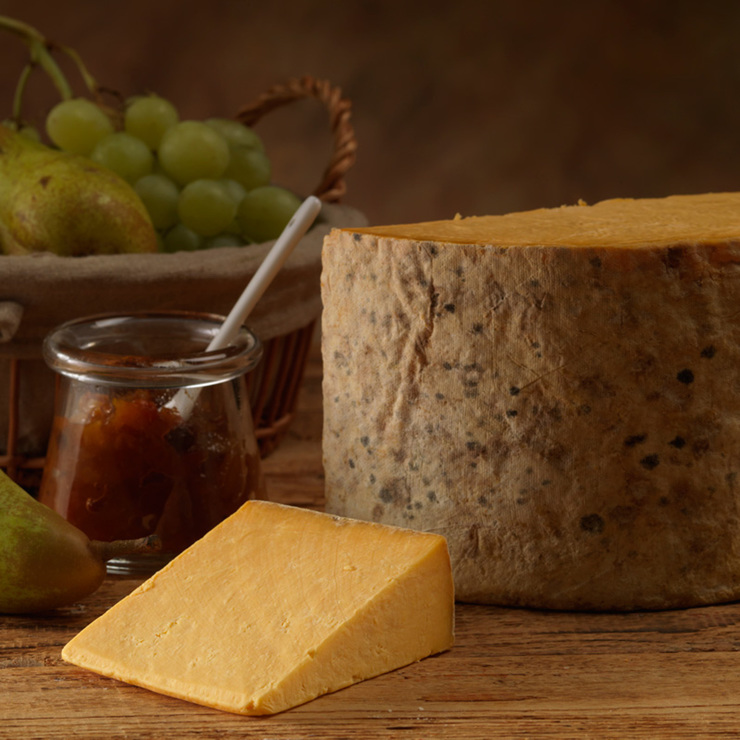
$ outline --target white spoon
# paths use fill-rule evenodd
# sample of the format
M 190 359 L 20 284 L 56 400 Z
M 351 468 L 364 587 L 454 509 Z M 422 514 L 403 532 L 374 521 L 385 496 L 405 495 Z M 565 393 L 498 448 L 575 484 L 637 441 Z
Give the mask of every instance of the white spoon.
M 211 351 L 224 348 L 233 341 L 241 327 L 300 239 L 312 224 L 321 209 L 321 202 L 316 196 L 309 196 L 297 210 L 253 276 L 205 351 Z M 187 420 L 198 397 L 199 389 L 181 388 L 165 406 L 178 411 L 183 421 Z

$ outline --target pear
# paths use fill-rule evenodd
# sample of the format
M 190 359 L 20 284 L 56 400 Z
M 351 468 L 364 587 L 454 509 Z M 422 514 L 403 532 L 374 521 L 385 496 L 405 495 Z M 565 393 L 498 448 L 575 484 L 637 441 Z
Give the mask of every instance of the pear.
M 30 252 L 46 251 L 65 256 L 143 252 L 156 252 L 158 247 L 156 232 L 141 200 L 132 187 L 118 175 L 85 157 L 58 151 L 0 124 L 0 245 L 6 254 L 26 254 Z
M 92 541 L 82 532 L 49 507 L 36 500 L 4 473 L 0 470 L 0 613 L 27 613 L 44 611 L 75 602 L 99 589 L 106 573 L 105 562 L 113 557 L 134 552 L 148 552 L 158 549 L 159 541 L 156 536 L 108 543 Z

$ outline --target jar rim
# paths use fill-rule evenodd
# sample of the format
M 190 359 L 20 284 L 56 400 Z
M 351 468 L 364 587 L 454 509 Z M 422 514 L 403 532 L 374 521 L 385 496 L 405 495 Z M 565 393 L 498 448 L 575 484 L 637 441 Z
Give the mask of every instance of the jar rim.
M 241 326 L 234 340 L 222 349 L 207 351 L 207 347 L 225 319 L 223 315 L 201 312 L 169 310 L 165 311 L 136 311 L 90 315 L 64 322 L 49 332 L 43 343 L 43 357 L 50 368 L 65 376 L 102 383 L 132 385 L 146 387 L 207 385 L 234 378 L 255 368 L 262 356 L 262 342 L 247 326 Z

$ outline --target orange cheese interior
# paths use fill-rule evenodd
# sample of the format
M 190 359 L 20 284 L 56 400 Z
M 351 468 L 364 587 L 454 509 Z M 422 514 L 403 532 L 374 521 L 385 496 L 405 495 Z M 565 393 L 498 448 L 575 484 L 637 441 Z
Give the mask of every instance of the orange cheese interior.
M 628 248 L 657 247 L 682 243 L 717 243 L 740 238 L 740 193 L 711 193 L 698 195 L 680 195 L 661 198 L 606 200 L 592 205 L 574 205 L 489 216 L 460 218 L 422 223 L 358 228 L 352 228 L 351 232 L 422 241 L 503 246 L 624 247 Z
M 67 661 L 100 674 L 203 705 L 240 714 L 274 714 L 319 696 L 448 649 L 453 643 L 454 597 L 450 561 L 444 537 L 342 518 L 267 502 L 249 502 L 76 636 L 65 647 L 61 656 Z

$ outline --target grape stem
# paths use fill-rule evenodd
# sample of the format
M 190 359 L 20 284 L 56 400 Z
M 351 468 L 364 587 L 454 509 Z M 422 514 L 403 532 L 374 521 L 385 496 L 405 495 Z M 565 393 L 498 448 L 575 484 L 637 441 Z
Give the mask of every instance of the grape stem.
M 12 114 L 12 118 L 19 126 L 22 122 L 22 101 L 27 83 L 31 75 L 35 68 L 35 63 L 31 60 L 24 68 L 18 81 L 13 99 Z
M 13 104 L 13 118 L 19 122 L 21 118 L 22 99 L 28 79 L 37 66 L 42 68 L 44 72 L 48 75 L 63 100 L 70 99 L 73 95 L 72 89 L 67 78 L 64 74 L 54 58 L 53 54 L 54 50 L 64 54 L 72 60 L 86 87 L 93 95 L 98 96 L 99 88 L 95 79 L 89 72 L 76 51 L 68 47 L 57 44 L 47 39 L 37 30 L 28 24 L 5 16 L 0 15 L 0 29 L 19 36 L 29 49 L 30 55 L 30 60 L 22 72 L 16 91 Z

